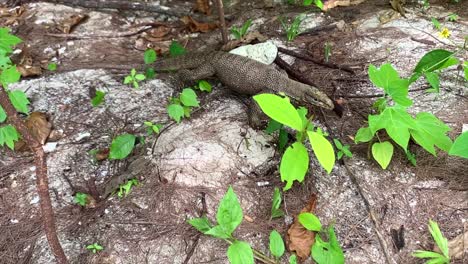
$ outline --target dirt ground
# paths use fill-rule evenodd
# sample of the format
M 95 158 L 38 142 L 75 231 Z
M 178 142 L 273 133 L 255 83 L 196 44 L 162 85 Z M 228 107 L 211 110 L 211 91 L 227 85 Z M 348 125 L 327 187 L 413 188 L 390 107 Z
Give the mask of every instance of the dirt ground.
M 168 99 L 176 89 L 169 74 L 162 74 L 134 89 L 121 82 L 128 72 L 119 66 L 142 64 L 144 50 L 149 47 L 165 52 L 173 39 L 191 50 L 221 49 L 220 31 L 192 32 L 176 16 L 132 10 L 90 9 L 34 1 L 16 8 L 17 12 L 0 18 L 0 25 L 7 25 L 23 40 L 13 58 L 16 64 L 42 68 L 41 73 L 27 77 L 10 88 L 24 90 L 30 99 L 32 111 L 46 112 L 53 124 L 56 144 L 48 154 L 49 181 L 60 241 L 71 263 L 229 263 L 226 256 L 227 244 L 200 234 L 185 222 L 206 210 L 210 219 L 214 219 L 219 202 L 230 184 L 239 198 L 246 218 L 236 231 L 236 236 L 251 243 L 257 249 L 267 251 L 269 231 L 275 229 L 285 236 L 292 220 L 315 194 L 317 198 L 316 214 L 325 225 L 333 222 L 348 263 L 424 263 L 410 255 L 416 249 L 432 250 L 434 244 L 427 229 L 428 219 L 436 221 L 449 241 L 468 232 L 468 162 L 442 153 L 435 158 L 413 143 L 410 147 L 418 159 L 417 167 L 411 166 L 402 151 L 397 151 L 389 168 L 383 171 L 375 161 L 368 159 L 368 144 L 354 144 L 351 138 L 365 122 L 379 91 L 367 78 L 368 64 L 380 65 L 389 61 L 405 77 L 409 76 L 417 62 L 428 51 L 439 48 L 451 50 L 463 44 L 468 32 L 468 2 L 430 1 L 431 7 L 424 11 L 419 3 L 411 3 L 406 6 L 406 17 L 396 16 L 386 21 L 381 20 L 392 10 L 387 0 L 366 1 L 356 6 L 334 8 L 325 13 L 313 12 L 306 7 L 265 3 L 282 1 L 231 1 L 225 7 L 228 28 L 253 19 L 251 30 L 259 32 L 277 46 L 309 55 L 322 61 L 325 42 L 332 45 L 331 63 L 350 66 L 353 73 L 280 54 L 293 70 L 309 80 L 332 98 L 343 102 L 343 118 L 332 112 L 310 107 L 308 111 L 316 116 L 314 123 L 352 147 L 353 157 L 337 163 L 329 176 L 313 157 L 306 180 L 285 193 L 283 208 L 287 217 L 269 220 L 273 188 L 283 186 L 277 168 L 280 156 L 275 150 L 276 138 L 249 127 L 244 97 L 233 94 L 213 78 L 214 91 L 201 97 L 201 108 L 177 125 L 168 118 L 166 110 Z M 55 263 L 42 230 L 32 154 L 25 152 L 12 152 L 2 147 L 0 154 L 0 263 Z M 410 96 L 415 102 L 413 110 L 431 112 L 451 127 L 450 138 L 459 135 L 468 122 L 467 82 L 460 75 L 460 70 L 452 67 L 441 75 L 441 94 L 431 94 L 419 89 L 427 85 L 421 80 L 412 85 Z M 158 137 L 148 137 L 145 144 L 138 144 L 132 156 L 122 161 L 94 161 L 88 151 L 108 148 L 113 137 L 122 133 L 145 134 L 144 120 L 162 124 L 166 127 Z M 136 176 L 141 182 L 127 197 L 121 199 L 114 195 L 104 200 L 98 197 L 110 182 Z M 306 32 L 288 43 L 278 18 L 291 18 L 306 11 L 308 15 L 302 25 Z M 217 21 L 216 7 L 211 16 L 193 12 L 194 2 L 174 0 L 157 2 L 181 13 L 191 14 L 202 22 Z M 96 201 L 93 207 L 82 208 L 74 203 L 73 196 L 78 192 L 94 194 Z M 90 92 L 96 89 L 106 91 L 105 106 L 95 108 L 90 105 Z M 437 17 L 452 32 L 449 39 L 440 38 L 430 20 Z M 95 255 L 85 246 L 97 242 L 105 248 Z M 452 263 L 468 263 L 468 245 L 464 244 L 464 255 Z M 396 230 L 403 232 L 404 245 L 395 246 Z M 459 15 L 458 22 L 444 21 L 451 12 Z M 45 70 L 50 61 L 58 64 L 56 72 Z M 69 22 L 80 15 L 86 17 L 76 25 Z M 468 55 L 465 50 L 456 57 L 467 61 Z M 62 30 L 73 24 L 70 35 Z M 101 65 L 112 65 L 115 69 L 102 69 Z M 340 27 L 326 27 L 340 21 Z M 280 262 L 287 263 L 289 252 Z

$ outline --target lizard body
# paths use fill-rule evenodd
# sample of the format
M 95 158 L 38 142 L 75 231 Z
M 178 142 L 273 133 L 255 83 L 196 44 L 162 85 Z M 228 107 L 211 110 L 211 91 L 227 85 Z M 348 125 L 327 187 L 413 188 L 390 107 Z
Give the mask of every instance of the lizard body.
M 268 92 L 278 93 L 282 92 L 296 101 L 300 103 L 316 105 L 328 109 L 334 109 L 333 101 L 324 93 L 319 90 L 315 87 L 290 79 L 286 74 L 275 69 L 274 67 L 243 56 L 220 51 L 211 51 L 209 52 L 196 52 L 157 61 L 153 65 L 156 72 L 161 71 L 177 71 L 181 80 L 185 82 L 192 82 L 210 77 L 215 76 L 224 84 L 232 90 L 241 94 L 252 95 Z

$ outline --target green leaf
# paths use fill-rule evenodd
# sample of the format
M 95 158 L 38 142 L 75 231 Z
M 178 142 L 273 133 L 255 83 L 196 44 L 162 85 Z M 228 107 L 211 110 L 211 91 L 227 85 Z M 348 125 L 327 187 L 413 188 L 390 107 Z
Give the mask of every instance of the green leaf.
M 369 127 L 361 127 L 357 132 L 355 138 L 355 142 L 356 144 L 360 142 L 368 142 L 372 139 L 374 135 Z
M 4 146 L 5 144 L 12 150 L 14 150 L 14 143 L 19 140 L 19 136 L 20 136 L 15 127 L 11 125 L 5 125 L 7 126 L 0 127 L 0 146 Z
M 436 117 L 430 113 L 422 112 L 417 114 L 415 121 L 416 121 L 417 127 L 414 129 L 410 129 L 411 135 L 416 142 L 431 154 L 436 155 L 434 145 L 443 150 L 448 152 L 452 145 L 452 140 L 445 134 L 451 129 Z
M 313 131 L 313 126 L 310 122 L 307 117 L 308 110 L 307 109 L 307 108 L 301 106 L 301 107 L 298 108 L 297 111 L 302 121 L 302 126 L 303 128 L 309 125 L 311 125 L 312 127 L 311 131 L 312 129 Z M 308 130 L 310 129 L 306 129 Z
M 196 218 L 195 218 L 188 220 L 188 223 L 202 233 L 204 233 L 211 229 L 212 227 L 212 225 L 209 220 L 206 216 L 202 216 L 204 217 Z
M 439 228 L 438 224 L 435 222 L 431 220 L 429 220 L 429 230 L 434 240 L 439 248 L 442 252 L 445 257 L 449 258 L 449 254 L 448 243 L 447 238 L 445 238 Z
M 223 226 L 219 225 L 217 225 L 205 232 L 204 234 L 213 236 L 214 237 L 222 239 L 227 239 L 232 237 L 231 233 Z
M 429 52 L 424 55 L 420 60 L 413 71 L 415 73 L 419 73 L 430 72 L 441 69 L 446 68 L 453 65 L 458 64 L 458 60 L 452 57 L 454 53 L 446 50 L 441 49 L 437 49 Z
M 401 105 L 407 107 L 411 105 L 412 101 L 408 97 L 408 91 L 409 81 L 406 79 L 401 79 L 398 73 L 391 64 L 384 64 L 378 70 L 372 63 L 369 67 L 368 72 L 370 80 L 378 87 L 383 88 L 386 93 L 392 97 L 392 100 Z
M 448 21 L 452 22 L 456 22 L 458 20 L 459 16 L 457 14 L 453 13 L 448 16 Z
M 26 114 L 28 113 L 28 104 L 30 103 L 26 95 L 23 91 L 18 90 L 14 90 L 7 93 L 12 104 L 18 112 L 20 112 Z
M 227 192 L 221 201 L 219 206 L 217 212 L 216 218 L 219 225 L 222 226 L 230 235 L 242 221 L 243 217 L 242 209 L 239 202 L 237 197 L 232 188 L 230 186 Z
M 297 259 L 296 254 L 295 256 L 294 254 L 290 256 L 289 260 L 289 264 L 297 264 Z
M 436 28 L 438 30 L 442 29 L 441 28 L 441 25 L 439 21 L 435 18 L 431 18 L 431 21 L 435 29 Z
M 96 91 L 96 95 L 92 98 L 91 103 L 93 107 L 97 107 L 98 106 L 102 103 L 104 98 L 106 94 L 105 92 L 98 90 Z
M 384 142 L 378 143 L 374 143 L 372 146 L 372 154 L 374 158 L 379 164 L 383 169 L 386 169 L 390 162 L 393 154 L 393 146 L 390 142 L 386 141 Z
M 1 50 L 0 52 L 0 69 L 3 69 L 9 66 L 11 66 L 12 63 L 10 58 L 5 55 L 2 55 Z
M 134 147 L 136 138 L 134 135 L 130 134 L 122 134 L 124 135 L 120 135 L 113 139 L 112 143 L 111 143 L 109 155 L 109 159 L 113 160 L 114 159 L 123 159 L 129 155 L 132 151 Z
M 228 258 L 231 264 L 254 264 L 254 258 L 252 249 L 248 243 L 241 241 L 234 241 L 229 247 L 227 253 Z
M 197 96 L 194 90 L 189 88 L 185 88 L 180 95 L 180 99 L 184 106 L 198 107 L 199 105 L 199 101 L 197 100 Z
M 335 234 L 333 226 L 330 226 L 328 229 L 329 242 L 324 242 L 319 234 L 316 235 L 316 239 L 314 244 L 312 247 L 312 259 L 319 264 L 344 264 L 345 262 L 344 254 L 340 246 Z
M 409 150 L 405 152 L 407 158 L 413 166 L 417 166 L 417 164 L 416 155 L 412 153 Z
M 148 67 L 150 68 L 146 68 L 145 73 L 146 78 L 148 79 L 152 79 L 156 76 L 156 72 L 155 72 L 154 68 Z
M 200 80 L 199 82 L 198 80 L 198 88 L 202 91 L 210 92 L 212 91 L 212 87 L 210 83 L 204 80 Z
M 267 126 L 265 130 L 266 133 L 270 135 L 271 134 L 276 131 L 280 130 L 283 126 L 282 124 L 272 119 L 270 119 Z
M 302 124 L 302 120 L 294 106 L 290 103 L 289 98 L 285 97 L 283 98 L 279 96 L 272 94 L 260 94 L 253 96 L 254 100 L 258 103 L 263 112 L 268 116 L 278 122 L 288 126 L 296 130 L 301 131 L 303 127 Z
M 277 258 L 279 258 L 284 254 L 285 248 L 283 240 L 280 234 L 275 230 L 274 230 L 270 233 L 269 240 L 269 247 L 271 254 Z
M 9 33 L 10 32 L 9 28 L 2 27 L 1 29 L 0 27 L 0 53 L 8 54 L 12 52 L 12 47 L 22 42 L 23 41 L 19 38 Z
M 124 78 L 124 84 L 128 84 L 132 82 L 133 82 L 133 76 L 129 76 L 131 75 L 127 76 Z
M 300 213 L 298 217 L 299 222 L 308 230 L 311 231 L 317 231 L 317 232 L 321 231 L 322 227 L 320 220 L 319 221 L 318 217 L 311 213 L 305 212 L 304 213 Z
M 243 37 L 246 33 L 250 26 L 252 22 L 251 18 L 250 20 L 249 18 L 243 25 L 240 31 L 240 35 Z
M 384 128 L 392 139 L 406 151 L 410 136 L 410 132 L 409 129 L 417 129 L 418 127 L 414 119 L 407 113 L 405 109 L 398 107 L 388 107 L 379 115 L 370 115 L 368 119 L 369 119 L 369 127 L 373 135 L 378 130 Z
M 341 150 L 343 149 L 343 145 L 342 144 L 339 140 L 334 138 L 333 140 L 335 144 L 335 145 L 337 148 L 337 149 Z
M 442 264 L 446 263 L 449 264 L 449 259 L 445 257 L 441 254 L 434 252 L 430 251 L 426 251 L 416 250 L 416 251 L 412 253 L 412 256 L 419 258 L 431 258 L 432 260 L 426 262 L 426 264 L 430 263 L 435 264 Z
M 386 108 L 387 104 L 387 100 L 384 98 L 380 98 L 376 100 L 372 106 L 375 109 L 380 113 Z
M 281 194 L 281 190 L 280 192 L 279 188 L 275 187 L 272 202 L 271 212 L 271 216 L 272 220 L 274 218 L 280 217 L 284 215 L 284 213 L 280 208 L 282 200 Z
M 51 71 L 55 71 L 57 68 L 57 64 L 55 63 L 49 63 L 47 67 L 48 70 Z
M 335 155 L 334 150 L 332 145 L 322 134 L 315 132 L 307 131 L 308 137 L 314 153 L 322 167 L 326 170 L 329 175 L 332 169 L 335 163 Z
M 345 155 L 350 158 L 353 156 L 351 151 L 349 150 L 349 146 L 347 145 L 345 145 L 342 150 Z
M 6 113 L 1 105 L 0 106 L 0 123 L 4 122 L 5 121 L 7 117 Z
M 10 66 L 5 69 L 2 70 L 0 74 L 0 83 L 3 87 L 7 88 L 9 84 L 15 83 L 19 81 L 21 76 L 20 72 L 17 70 L 16 66 Z
M 137 74 L 134 76 L 135 80 L 140 81 L 147 79 L 145 78 L 147 77 L 143 74 Z
M 283 127 L 282 127 L 279 132 L 278 141 L 278 150 L 281 152 L 283 152 L 289 140 L 288 133 Z
M 155 62 L 157 57 L 156 51 L 153 49 L 147 49 L 144 53 L 144 60 L 145 64 L 150 64 Z
M 168 115 L 178 123 L 179 123 L 181 119 L 184 115 L 184 108 L 179 104 L 170 104 L 167 109 L 168 113 Z
M 238 40 L 241 39 L 241 35 L 238 28 L 237 27 L 233 27 L 232 29 L 231 27 L 231 33 L 234 37 L 234 38 Z
M 468 131 L 466 131 L 456 138 L 453 144 L 450 149 L 449 153 L 450 155 L 459 156 L 464 158 L 468 158 Z
M 425 72 L 424 75 L 429 84 L 431 85 L 432 89 L 427 90 L 428 92 L 432 92 L 439 93 L 440 89 L 440 85 L 439 76 L 437 73 L 433 72 Z
M 173 57 L 174 57 L 186 54 L 187 53 L 185 48 L 182 45 L 175 41 L 172 41 L 172 42 L 169 47 L 170 56 Z
M 300 142 L 296 142 L 289 146 L 283 155 L 280 165 L 280 173 L 282 182 L 287 181 L 286 185 L 283 190 L 285 191 L 290 189 L 292 187 L 294 180 L 301 182 L 303 181 L 309 165 L 309 156 L 305 147 Z
M 87 202 L 88 195 L 85 193 L 78 192 L 75 194 L 74 201 L 74 202 L 82 206 L 86 206 Z

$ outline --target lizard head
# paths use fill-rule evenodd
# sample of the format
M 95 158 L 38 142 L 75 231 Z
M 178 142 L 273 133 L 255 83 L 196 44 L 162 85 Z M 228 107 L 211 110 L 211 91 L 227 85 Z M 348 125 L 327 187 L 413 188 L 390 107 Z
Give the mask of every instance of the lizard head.
M 306 103 L 314 105 L 330 110 L 334 109 L 334 105 L 332 101 L 327 95 L 316 88 L 311 86 L 309 86 L 304 92 L 301 99 Z

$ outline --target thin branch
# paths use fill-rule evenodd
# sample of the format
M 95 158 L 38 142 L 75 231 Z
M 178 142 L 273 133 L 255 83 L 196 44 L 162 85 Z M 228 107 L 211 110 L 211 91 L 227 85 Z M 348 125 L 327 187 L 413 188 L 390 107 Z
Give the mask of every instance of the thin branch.
M 228 42 L 226 25 L 225 20 L 224 9 L 222 0 L 217 0 L 218 14 L 219 16 L 220 26 L 222 37 L 223 44 L 225 44 Z
M 42 212 L 43 227 L 51 250 L 59 264 L 67 264 L 68 261 L 58 239 L 55 224 L 55 219 L 52 205 L 49 193 L 47 173 L 47 169 L 46 156 L 41 144 L 33 137 L 24 123 L 19 117 L 15 109 L 11 103 L 8 95 L 6 91 L 3 87 L 0 87 L 0 104 L 7 114 L 8 120 L 21 134 L 26 143 L 34 154 L 34 158 L 36 170 L 36 185 L 40 200 L 41 214 Z

